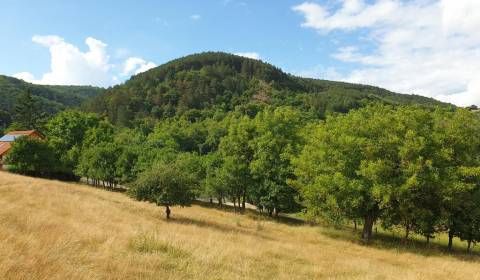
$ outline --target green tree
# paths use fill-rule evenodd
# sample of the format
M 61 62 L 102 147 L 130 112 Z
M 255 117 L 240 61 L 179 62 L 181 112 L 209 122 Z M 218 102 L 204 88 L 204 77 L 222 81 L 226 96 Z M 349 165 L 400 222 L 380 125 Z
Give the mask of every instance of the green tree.
M 250 118 L 246 116 L 243 116 L 232 122 L 228 129 L 228 133 L 220 140 L 219 151 L 223 159 L 222 168 L 223 170 L 218 172 L 226 179 L 225 175 L 228 174 L 227 187 L 228 191 L 235 204 L 238 200 L 238 205 L 245 209 L 245 205 L 249 189 L 253 185 L 254 181 L 253 177 L 250 171 L 250 165 L 253 160 L 254 154 L 254 149 L 252 145 L 252 141 L 256 136 L 255 126 Z
M 0 109 L 0 134 L 3 134 L 3 130 L 7 128 L 10 124 L 12 120 L 11 121 L 11 117 L 9 113 Z
M 100 120 L 96 114 L 88 113 L 84 113 L 77 110 L 68 110 L 58 114 L 46 124 L 46 135 L 48 136 L 48 140 L 60 160 L 62 168 L 62 172 L 69 174 L 73 174 L 73 171 L 77 166 L 83 144 L 84 138 L 88 131 L 92 128 L 99 126 Z
M 225 174 L 223 167 L 223 159 L 218 152 L 214 152 L 203 156 L 203 162 L 205 169 L 205 177 L 202 183 L 203 189 L 203 195 L 211 199 L 216 198 L 220 207 L 223 203 L 224 199 L 229 196 L 229 185 L 228 174 Z
M 470 194 L 463 203 L 461 209 L 460 215 L 457 216 L 456 223 L 456 235 L 462 240 L 467 242 L 467 252 L 470 252 L 472 245 L 480 241 L 480 207 L 477 206 L 480 205 L 480 189 L 478 184 L 478 179 L 476 179 L 476 188 L 470 192 Z M 473 177 L 478 178 L 480 175 L 480 171 L 478 168 L 473 172 L 469 171 L 468 173 Z
M 105 120 L 100 120 L 95 126 L 88 128 L 84 135 L 82 143 L 82 147 L 89 147 L 97 145 L 103 143 L 112 143 L 114 140 L 115 130 L 114 126 Z
M 127 183 L 127 184 L 132 182 L 136 179 L 138 171 L 137 168 L 137 164 L 139 155 L 139 151 L 138 147 L 133 147 L 123 146 L 117 160 L 115 164 L 116 166 L 116 170 L 118 182 L 123 184 Z
M 99 143 L 98 145 L 83 149 L 79 159 L 79 163 L 74 171 L 78 176 L 85 177 L 88 179 L 93 179 L 94 184 L 98 186 L 101 185 L 104 187 L 114 188 L 119 181 L 118 177 L 117 162 L 122 152 L 121 149 L 114 144 L 108 143 Z
M 475 181 L 480 174 L 476 172 L 480 164 L 480 138 L 474 135 L 480 135 L 480 118 L 470 111 L 464 109 L 460 109 L 453 112 L 438 110 L 436 113 L 437 122 L 436 133 L 437 137 L 441 139 L 442 145 L 438 152 L 445 155 L 444 165 L 442 169 L 444 177 L 442 178 L 445 183 L 442 196 L 441 204 L 443 208 L 443 225 L 449 236 L 448 247 L 451 251 L 453 243 L 453 238 L 460 235 L 461 225 L 465 219 L 465 204 L 470 200 L 478 185 Z
M 51 176 L 56 170 L 56 165 L 57 159 L 55 158 L 55 154 L 52 148 L 45 141 L 31 137 L 24 136 L 17 139 L 10 150 L 6 159 L 6 164 L 9 165 L 10 170 L 24 174 L 39 176 Z
M 373 225 L 381 215 L 390 205 L 390 199 L 399 184 L 399 162 L 397 148 L 401 140 L 396 133 L 396 122 L 393 108 L 386 106 L 371 106 L 366 108 L 352 111 L 348 114 L 329 117 L 312 132 L 300 156 L 295 162 L 298 179 L 295 184 L 300 187 L 306 201 L 307 211 L 316 211 L 320 209 L 330 211 L 333 216 L 340 214 L 344 217 L 363 219 L 363 225 L 362 238 L 370 241 Z M 311 189 L 317 191 L 312 194 Z
M 186 173 L 178 168 L 175 164 L 165 164 L 161 163 L 154 166 L 150 169 L 140 174 L 138 179 L 132 184 L 129 190 L 129 194 L 137 200 L 145 201 L 149 201 L 166 207 L 166 216 L 169 220 L 171 212 L 170 207 L 176 205 L 185 206 L 189 206 L 195 197 L 195 181 L 190 174 Z
M 269 213 L 273 212 L 277 215 L 279 211 L 287 211 L 298 210 L 298 205 L 295 200 L 298 194 L 296 189 L 286 183 L 295 178 L 291 162 L 292 158 L 298 154 L 303 146 L 303 140 L 300 135 L 300 131 L 305 124 L 301 112 L 288 107 L 280 107 L 275 109 L 268 108 L 259 113 L 254 120 L 255 131 L 257 136 L 251 139 L 250 144 L 254 151 L 253 159 L 250 165 L 250 169 L 258 185 L 254 190 L 257 205 L 262 207 L 268 209 Z
M 405 228 L 405 238 L 408 238 L 410 232 L 415 231 L 427 237 L 427 241 L 436 231 L 435 226 L 441 218 L 441 204 L 443 180 L 441 174 L 442 153 L 439 153 L 440 143 L 434 134 L 435 121 L 434 114 L 430 111 L 415 107 L 400 107 L 395 111 L 398 136 L 401 140 L 398 149 L 400 177 L 401 181 L 399 186 L 394 190 L 390 207 L 382 217 L 382 221 L 386 226 L 399 225 Z
M 37 101 L 33 97 L 29 89 L 27 89 L 18 96 L 14 109 L 14 122 L 13 127 L 18 130 L 34 130 L 32 129 L 40 130 L 42 127 L 42 120 L 44 117 L 41 113 Z

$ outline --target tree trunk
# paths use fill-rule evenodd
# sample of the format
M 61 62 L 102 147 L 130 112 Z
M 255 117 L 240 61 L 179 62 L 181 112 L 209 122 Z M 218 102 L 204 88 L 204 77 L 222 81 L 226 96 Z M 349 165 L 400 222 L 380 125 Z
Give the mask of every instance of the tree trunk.
M 222 199 L 220 196 L 218 199 L 218 206 L 220 206 L 221 208 L 222 204 Z
M 430 239 L 430 235 L 428 234 L 426 237 L 426 243 L 429 244 Z
M 410 226 L 411 225 L 407 224 L 405 230 L 405 237 L 404 237 L 406 241 L 408 239 L 410 231 Z
M 353 220 L 354 224 L 354 230 L 357 231 L 357 223 L 356 219 Z
M 210 197 L 209 200 L 210 205 L 213 205 L 213 198 Z
M 167 220 L 170 219 L 171 210 L 170 209 L 168 205 L 166 207 L 166 216 Z
M 246 189 L 244 189 L 243 194 L 242 209 L 245 210 L 246 208 Z
M 451 251 L 453 246 L 453 237 L 454 237 L 452 229 L 450 229 L 448 236 L 448 250 Z
M 470 253 L 472 240 L 470 238 L 468 241 L 467 249 L 467 253 Z
M 370 243 L 372 234 L 372 230 L 374 222 L 374 218 L 370 216 L 365 216 L 364 224 L 362 233 L 361 237 L 369 243 Z

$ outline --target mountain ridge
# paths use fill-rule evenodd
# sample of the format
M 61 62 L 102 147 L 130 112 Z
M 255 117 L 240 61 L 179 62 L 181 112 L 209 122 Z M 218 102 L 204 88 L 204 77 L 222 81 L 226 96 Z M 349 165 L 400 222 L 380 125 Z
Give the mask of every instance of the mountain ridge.
M 86 106 L 87 110 L 107 115 L 112 122 L 128 126 L 131 120 L 144 117 L 166 118 L 181 115 L 193 110 L 212 115 L 214 111 L 231 111 L 238 107 L 261 106 L 265 105 L 278 106 L 286 105 L 300 108 L 322 118 L 332 112 L 345 113 L 352 109 L 359 108 L 374 102 L 378 102 L 396 105 L 413 104 L 430 107 L 450 105 L 433 99 L 421 96 L 395 93 L 379 87 L 299 77 L 286 73 L 274 65 L 258 60 L 221 52 L 204 52 L 178 58 L 132 77 L 124 83 L 108 89 L 102 94 L 90 100 Z
M 107 115 L 113 122 L 128 125 L 131 120 L 144 117 L 165 118 L 184 114 L 190 110 L 211 111 L 231 111 L 238 107 L 242 107 L 270 105 L 274 106 L 289 105 L 311 112 L 321 118 L 332 112 L 344 113 L 373 102 L 378 102 L 396 105 L 413 104 L 430 107 L 441 106 L 454 106 L 430 98 L 417 95 L 397 93 L 375 86 L 294 76 L 269 63 L 259 60 L 222 52 L 204 52 L 189 55 L 175 59 L 142 73 L 133 76 L 123 83 L 106 89 L 90 86 L 38 85 L 0 74 L 0 127 L 9 125 L 17 95 L 29 88 L 43 112 L 54 114 L 67 108 L 82 106 L 85 110 Z
M 19 79 L 10 76 L 0 75 L 0 127 L 6 127 L 11 123 L 17 98 L 21 93 L 29 90 L 38 105 L 41 112 L 52 115 L 67 108 L 76 107 L 80 106 L 84 101 L 99 94 L 106 89 L 91 86 L 49 85 L 41 85 L 29 83 Z

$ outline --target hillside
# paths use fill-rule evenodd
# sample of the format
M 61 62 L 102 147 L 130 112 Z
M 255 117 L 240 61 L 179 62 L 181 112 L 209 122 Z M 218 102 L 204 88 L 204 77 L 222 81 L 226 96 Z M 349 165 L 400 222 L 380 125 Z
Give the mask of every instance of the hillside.
M 432 249 L 422 248 L 421 244 L 392 247 L 378 242 L 369 247 L 347 239 L 352 234 L 346 231 L 335 231 L 322 228 L 276 222 L 252 214 L 242 215 L 215 209 L 196 206 L 189 208 L 174 208 L 172 220 L 168 222 L 164 219 L 163 208 L 147 203 L 134 201 L 122 194 L 109 192 L 85 186 L 31 178 L 0 172 L 0 266 L 0 278 L 5 279 L 436 279 L 480 279 L 480 261 L 478 257 L 455 254 L 451 255 L 444 254 L 432 245 Z
M 434 106 L 443 104 L 432 99 L 414 95 L 397 94 L 377 87 L 295 77 L 271 65 L 261 61 L 219 52 L 206 52 L 177 59 L 133 77 L 123 85 L 116 86 L 90 102 L 88 108 L 93 111 L 108 114 L 115 123 L 125 124 L 138 117 L 152 116 L 162 118 L 183 114 L 191 109 L 204 112 L 223 111 L 230 111 L 239 106 L 246 108 L 267 104 L 275 106 L 282 105 L 296 106 L 321 118 L 330 112 L 346 112 L 353 108 L 357 108 L 373 102 L 381 102 L 391 104 L 421 104 L 425 106 Z
M 20 93 L 28 89 L 37 101 L 41 111 L 50 114 L 56 113 L 68 107 L 75 107 L 80 105 L 88 98 L 93 97 L 101 93 L 104 89 L 88 86 L 61 86 L 39 85 L 31 84 L 15 78 L 0 75 L 0 127 L 8 125 L 10 121 L 9 118 L 12 115 L 16 100 Z

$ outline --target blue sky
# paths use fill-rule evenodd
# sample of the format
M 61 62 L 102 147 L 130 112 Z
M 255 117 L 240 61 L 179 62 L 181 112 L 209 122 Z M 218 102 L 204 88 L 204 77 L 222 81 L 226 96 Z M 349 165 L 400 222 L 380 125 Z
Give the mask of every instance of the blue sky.
M 329 38 L 319 38 L 314 30 L 305 29 L 300 26 L 302 16 L 290 9 L 302 1 L 230 1 L 218 0 L 196 1 L 17 1 L 4 2 L 0 22 L 0 38 L 8 38 L 9 44 L 0 44 L 0 72 L 9 75 L 27 70 L 37 76 L 49 69 L 50 56 L 47 49 L 32 42 L 32 35 L 57 35 L 81 49 L 86 49 L 84 42 L 86 37 L 92 37 L 106 43 L 112 59 L 122 59 L 126 56 L 138 56 L 150 61 L 160 64 L 178 57 L 193 53 L 211 50 L 220 50 L 234 53 L 241 52 L 257 52 L 261 58 L 278 66 L 287 71 L 301 71 L 321 64 L 327 67 L 331 65 L 341 66 L 328 55 L 333 51 L 338 40 L 349 40 L 348 36 L 336 36 L 336 40 Z M 200 18 L 192 19 L 197 14 Z
M 313 1 L 283 0 L 230 0 L 182 1 L 124 0 L 114 1 L 4 0 L 0 12 L 0 74 L 12 75 L 37 83 L 110 85 L 124 81 L 131 75 L 181 56 L 209 50 L 223 51 L 257 57 L 280 67 L 284 70 L 298 75 L 378 85 L 395 91 L 420 94 L 462 105 L 480 104 L 480 38 L 475 31 L 480 27 L 480 1 L 472 0 L 335 0 Z

